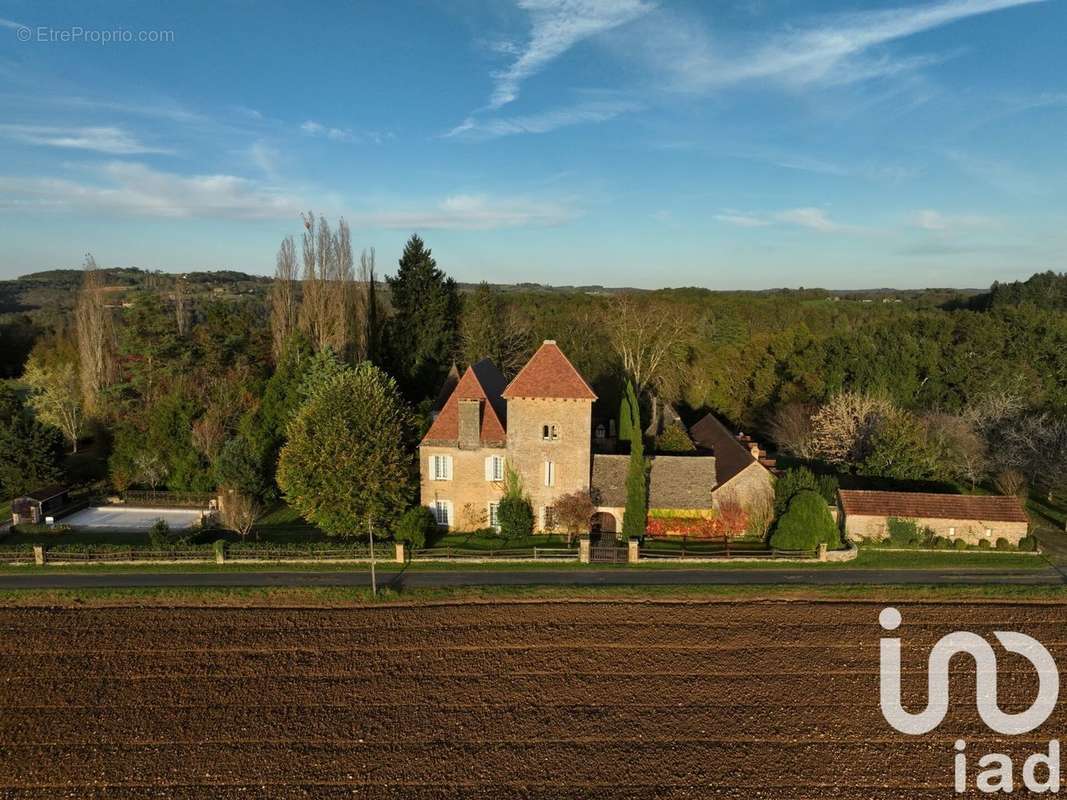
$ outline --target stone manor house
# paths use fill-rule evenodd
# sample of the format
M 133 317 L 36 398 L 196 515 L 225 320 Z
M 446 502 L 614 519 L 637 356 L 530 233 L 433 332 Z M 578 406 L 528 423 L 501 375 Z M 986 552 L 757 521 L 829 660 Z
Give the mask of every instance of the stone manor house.
M 625 484 L 628 456 L 615 453 L 615 420 L 594 424 L 593 409 L 597 396 L 553 340 L 546 340 L 509 384 L 489 359 L 470 366 L 461 377 L 453 370 L 435 405 L 435 418 L 420 444 L 421 502 L 432 510 L 440 526 L 466 531 L 494 525 L 507 464 L 518 473 L 535 512 L 535 530 L 556 530 L 553 507 L 558 497 L 581 490 L 589 491 L 597 508 L 590 527 L 606 532 L 620 531 L 625 507 Z M 649 510 L 706 514 L 727 498 L 746 505 L 773 497 L 772 477 L 763 454 L 756 444 L 732 434 L 710 414 L 687 431 L 697 447 L 693 454 L 652 456 L 649 483 Z

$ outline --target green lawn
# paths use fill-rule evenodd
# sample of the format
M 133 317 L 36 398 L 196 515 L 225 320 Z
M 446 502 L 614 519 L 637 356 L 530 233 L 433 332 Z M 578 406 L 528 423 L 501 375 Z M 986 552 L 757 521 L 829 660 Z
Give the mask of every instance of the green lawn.
M 567 539 L 566 535 L 533 535 L 526 537 L 510 539 L 481 532 L 471 533 L 456 532 L 439 534 L 431 539 L 426 546 L 433 548 L 452 547 L 470 550 L 487 550 L 541 548 L 567 548 Z M 574 537 L 573 548 L 577 551 L 577 537 Z

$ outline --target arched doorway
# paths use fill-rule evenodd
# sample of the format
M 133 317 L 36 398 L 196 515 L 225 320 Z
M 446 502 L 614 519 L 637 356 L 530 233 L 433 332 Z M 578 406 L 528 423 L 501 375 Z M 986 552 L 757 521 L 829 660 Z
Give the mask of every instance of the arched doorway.
M 616 522 L 614 515 L 608 512 L 595 512 L 591 519 L 591 531 L 594 533 L 614 533 L 617 531 Z

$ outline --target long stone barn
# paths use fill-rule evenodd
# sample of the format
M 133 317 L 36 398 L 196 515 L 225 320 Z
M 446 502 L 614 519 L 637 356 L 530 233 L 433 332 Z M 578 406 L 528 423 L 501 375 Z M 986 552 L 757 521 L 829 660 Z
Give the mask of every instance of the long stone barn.
M 1020 499 L 1014 496 L 983 496 L 842 489 L 838 492 L 845 533 L 852 539 L 884 539 L 888 534 L 888 524 L 891 519 L 908 520 L 951 540 L 962 539 L 971 545 L 985 539 L 992 544 L 1001 537 L 1016 545 L 1029 532 L 1029 519 Z

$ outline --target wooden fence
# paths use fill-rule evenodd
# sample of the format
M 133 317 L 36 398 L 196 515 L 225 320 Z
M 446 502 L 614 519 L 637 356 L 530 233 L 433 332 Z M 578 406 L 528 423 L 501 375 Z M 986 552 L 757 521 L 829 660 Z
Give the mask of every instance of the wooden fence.
M 578 550 L 571 548 L 546 548 L 538 547 L 524 548 L 474 549 L 461 549 L 447 546 L 443 547 L 416 549 L 412 551 L 412 559 L 417 560 L 467 560 L 485 558 L 512 559 L 554 560 L 578 560 Z

